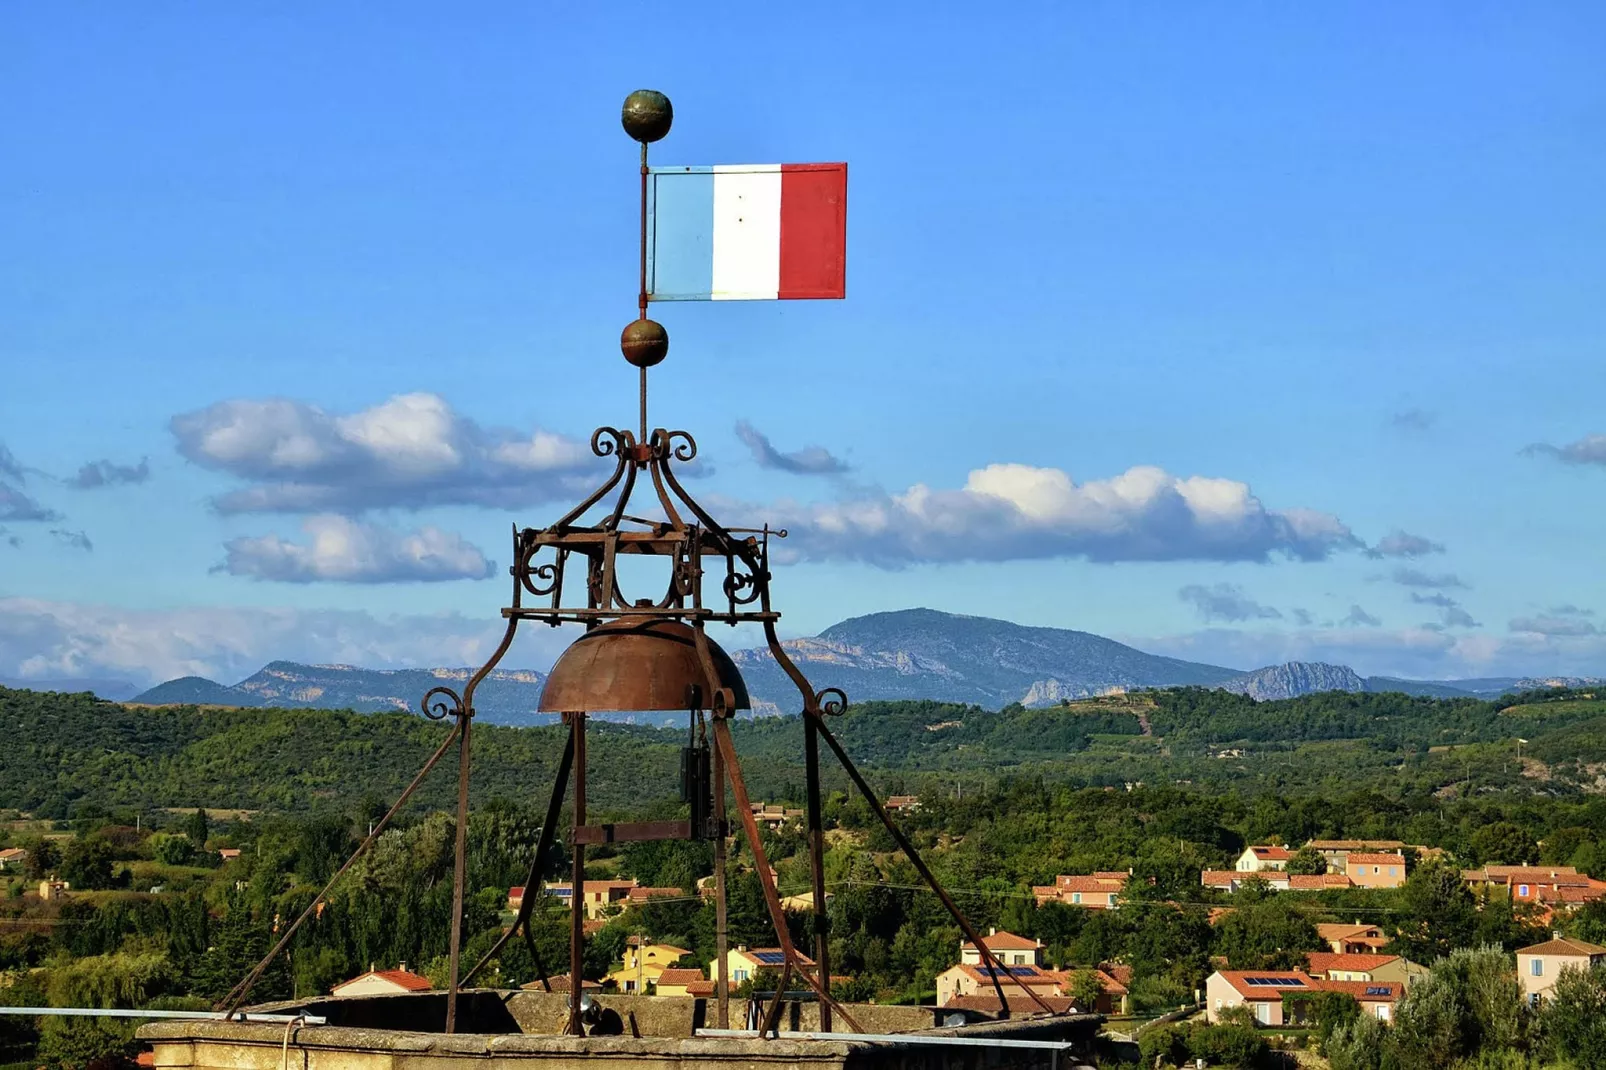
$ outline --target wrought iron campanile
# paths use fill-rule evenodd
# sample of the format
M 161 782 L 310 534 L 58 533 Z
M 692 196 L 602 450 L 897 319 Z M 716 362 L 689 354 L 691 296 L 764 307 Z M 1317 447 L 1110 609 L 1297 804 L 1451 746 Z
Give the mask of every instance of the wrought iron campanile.
M 695 460 L 698 447 L 689 432 L 648 427 L 648 371 L 668 356 L 668 332 L 648 316 L 648 146 L 670 132 L 673 109 L 664 94 L 643 90 L 628 96 L 621 115 L 625 131 L 640 144 L 640 274 L 636 317 L 621 331 L 621 353 L 640 373 L 636 428 L 598 427 L 589 442 L 595 456 L 613 461 L 613 471 L 593 492 L 548 527 L 515 529 L 505 635 L 487 663 L 474 673 L 460 696 L 447 687 L 433 688 L 423 699 L 424 713 L 435 719 L 453 718 L 456 727 L 382 821 L 257 968 L 221 1003 L 232 1010 L 240 1006 L 265 967 L 286 945 L 339 878 L 370 845 L 455 740 L 459 761 L 453 907 L 445 1029 L 457 1029 L 458 994 L 521 933 L 544 986 L 551 987 L 530 932 L 530 921 L 567 793 L 573 788 L 573 824 L 565 831 L 572 857 L 568 1033 L 581 1035 L 586 849 L 589 844 L 666 839 L 710 840 L 713 844 L 717 921 L 717 1025 L 728 1027 L 725 876 L 728 784 L 783 957 L 777 990 L 764 1015 L 764 1029 L 774 1030 L 790 980 L 800 979 L 820 1000 L 822 1030 L 832 1031 L 834 1015 L 856 1032 L 859 1025 L 831 996 L 819 755 L 822 740 L 972 943 L 978 947 L 1003 1009 L 1009 1008 L 999 977 L 1009 977 L 886 812 L 825 722 L 848 704 L 840 689 L 815 690 L 778 641 L 769 567 L 769 540 L 787 536 L 785 530 L 726 528 L 686 491 L 676 469 Z M 460 975 L 474 692 L 503 659 L 523 622 L 586 628 L 553 666 L 539 702 L 540 711 L 559 714 L 568 731 L 517 919 L 478 963 Z M 812 879 L 813 963 L 793 947 L 728 723 L 751 702 L 737 667 L 706 631 L 710 624 L 761 626 L 770 653 L 798 690 L 803 733 L 808 839 Z M 681 765 L 681 794 L 688 816 L 675 821 L 587 824 L 586 725 L 591 713 L 684 711 L 688 721 Z M 649 588 L 633 590 L 619 567 L 629 559 L 661 565 Z M 1043 1012 L 1050 1009 L 1033 990 L 1024 990 Z

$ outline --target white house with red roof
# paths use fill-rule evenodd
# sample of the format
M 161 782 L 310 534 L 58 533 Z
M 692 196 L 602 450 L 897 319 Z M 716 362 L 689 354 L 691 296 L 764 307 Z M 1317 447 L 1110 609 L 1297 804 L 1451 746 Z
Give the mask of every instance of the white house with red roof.
M 1599 963 L 1606 962 L 1606 948 L 1587 942 L 1563 937 L 1557 933 L 1551 940 L 1520 949 L 1516 953 L 1518 979 L 1530 1004 L 1535 1005 L 1548 996 L 1562 971 L 1569 968 L 1587 970 Z
M 1284 870 L 1293 853 L 1288 847 L 1275 845 L 1248 846 L 1236 861 L 1235 870 L 1242 873 L 1254 873 Z
M 1326 991 L 1344 992 L 1356 998 L 1365 1014 L 1383 1020 L 1392 1020 L 1395 1006 L 1405 993 L 1405 984 L 1395 981 L 1333 981 L 1315 977 L 1303 971 L 1216 971 L 1206 981 L 1206 1019 L 1212 1023 L 1219 1022 L 1224 1011 L 1247 1005 L 1258 1025 L 1267 1026 L 1303 1026 L 1311 1023 L 1311 1005 L 1317 994 Z
M 1026 965 L 1042 966 L 1043 945 L 1041 941 L 992 928 L 988 935 L 982 938 L 982 942 L 998 963 L 1005 966 Z M 982 965 L 982 954 L 975 944 L 969 941 L 961 941 L 961 964 L 972 965 Z
M 428 979 L 409 971 L 405 962 L 397 968 L 386 970 L 372 970 L 334 986 L 331 990 L 331 994 L 338 997 L 351 997 L 381 995 L 428 991 L 434 987 Z
M 1375 952 L 1353 953 L 1311 952 L 1307 954 L 1307 970 L 1314 977 L 1332 981 L 1361 982 L 1397 982 L 1406 988 L 1427 974 L 1427 969 L 1400 956 Z

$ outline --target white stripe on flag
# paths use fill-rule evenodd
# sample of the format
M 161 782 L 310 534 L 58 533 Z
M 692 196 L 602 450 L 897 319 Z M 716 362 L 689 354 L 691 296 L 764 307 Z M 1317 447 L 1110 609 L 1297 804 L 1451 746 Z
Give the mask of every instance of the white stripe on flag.
M 778 298 L 780 277 L 780 229 L 782 178 L 780 165 L 714 168 L 712 300 L 773 299 Z

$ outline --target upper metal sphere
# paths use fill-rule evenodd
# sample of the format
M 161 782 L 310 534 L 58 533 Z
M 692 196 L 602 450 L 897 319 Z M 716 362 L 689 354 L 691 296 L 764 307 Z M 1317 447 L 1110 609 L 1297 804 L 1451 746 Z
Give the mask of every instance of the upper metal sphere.
M 653 90 L 636 90 L 626 98 L 622 111 L 622 124 L 628 135 L 639 142 L 648 143 L 660 140 L 669 132 L 672 123 L 673 113 L 671 102 L 664 94 Z
M 667 331 L 661 324 L 649 319 L 638 319 L 630 322 L 623 330 L 621 336 L 621 350 L 627 361 L 633 365 L 643 368 L 654 366 L 663 360 L 667 354 L 669 342 Z

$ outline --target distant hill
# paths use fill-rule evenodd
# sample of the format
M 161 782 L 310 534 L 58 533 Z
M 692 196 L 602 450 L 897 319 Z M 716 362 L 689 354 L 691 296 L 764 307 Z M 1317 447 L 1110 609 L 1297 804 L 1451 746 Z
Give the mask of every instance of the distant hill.
M 344 665 L 309 665 L 277 660 L 231 687 L 198 677 L 187 677 L 165 682 L 131 699 L 134 703 L 156 705 L 208 705 L 252 707 L 348 709 L 360 712 L 417 711 L 423 695 L 434 686 L 449 686 L 460 694 L 474 669 L 464 668 L 376 670 Z M 476 719 L 495 724 L 528 725 L 555 723 L 556 717 L 536 713 L 544 674 L 528 670 L 497 670 L 481 683 L 475 698 Z
M 43 678 L 25 679 L 0 676 L 0 686 L 44 692 L 75 693 L 89 692 L 106 701 L 120 701 L 129 700 L 140 691 L 140 686 L 130 680 L 115 678 Z
M 1115 692 L 1183 686 L 1215 687 L 1263 700 L 1287 699 L 1326 691 L 1399 692 L 1421 697 L 1496 697 L 1505 692 L 1553 686 L 1586 686 L 1600 681 L 1583 678 L 1416 681 L 1382 677 L 1363 678 L 1347 666 L 1299 661 L 1246 671 L 1150 654 L 1101 636 L 1075 630 L 1025 626 L 1001 620 L 913 608 L 843 620 L 815 637 L 785 641 L 783 646 L 816 688 L 841 687 L 853 702 L 880 700 L 932 700 L 998 709 L 1014 703 L 1035 708 Z M 382 670 L 276 661 L 232 686 L 194 676 L 168 681 L 132 698 L 137 704 L 348 709 L 365 712 L 416 710 L 423 693 L 440 684 L 460 691 L 473 670 L 464 668 Z M 529 670 L 498 670 L 481 685 L 475 704 L 485 722 L 512 725 L 552 724 L 556 717 L 535 713 L 545 674 Z M 801 697 L 766 648 L 730 652 L 746 680 L 757 715 L 798 711 Z M 678 724 L 679 712 L 600 716 L 604 719 L 649 724 Z
M 1110 639 L 1080 631 L 1019 625 L 996 619 L 955 615 L 926 608 L 855 617 L 834 625 L 815 638 L 786 641 L 783 646 L 816 688 L 840 687 L 855 701 L 882 699 L 927 699 L 999 707 L 1012 703 L 1041 707 L 1121 689 L 1218 684 L 1241 674 L 1237 670 L 1148 654 Z M 766 649 L 733 652 L 753 695 L 790 713 L 797 710 L 800 696 Z

